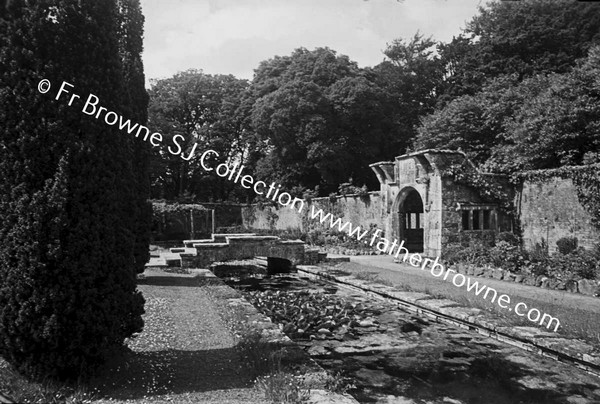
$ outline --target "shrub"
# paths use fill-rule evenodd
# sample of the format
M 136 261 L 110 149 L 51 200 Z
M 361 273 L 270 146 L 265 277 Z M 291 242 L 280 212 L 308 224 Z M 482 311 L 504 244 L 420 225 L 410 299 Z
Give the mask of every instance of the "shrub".
M 452 245 L 445 248 L 443 255 L 443 259 L 446 264 L 466 263 L 466 253 L 465 248 L 459 245 Z
M 594 252 L 582 249 L 579 249 L 565 257 L 569 258 L 568 269 L 576 276 L 583 279 L 597 279 L 600 272 L 600 261 Z
M 519 271 L 523 266 L 525 259 L 521 248 L 506 241 L 499 241 L 495 246 L 489 249 L 489 253 L 490 263 L 495 266 L 501 268 L 514 272 Z
M 9 8 L 1 5 L 3 16 L 0 20 L 0 65 L 12 67 L 0 71 L 0 354 L 20 372 L 35 377 L 80 378 L 90 371 L 127 338 L 142 329 L 143 297 L 136 290 L 136 270 L 148 254 L 147 235 L 139 222 L 146 213 L 144 187 L 137 187 L 141 175 L 136 164 L 144 159 L 138 147 L 140 139 L 122 134 L 117 127 L 107 125 L 104 120 L 82 114 L 80 105 L 69 106 L 65 94 L 57 101 L 54 96 L 64 79 L 73 84 L 70 94 L 94 94 L 106 108 L 145 123 L 146 106 L 143 73 L 141 69 L 141 29 L 143 18 L 136 1 L 53 2 L 54 6 L 39 2 L 12 2 Z M 43 95 L 33 85 L 45 77 L 53 83 L 52 93 Z
M 553 265 L 552 264 L 551 260 L 548 258 L 544 260 L 535 261 L 531 261 L 522 267 L 522 271 L 538 276 L 543 275 L 541 276 L 546 276 L 550 275 L 550 270 Z
M 558 250 L 562 255 L 570 254 L 576 250 L 577 250 L 578 246 L 578 239 L 575 237 L 564 237 L 557 240 L 556 245 L 557 243 Z
M 511 245 L 515 246 L 520 244 L 519 238 L 514 234 L 511 232 L 506 231 L 508 232 L 500 232 L 496 237 L 496 242 L 505 242 Z
M 549 258 L 548 247 L 547 242 L 542 238 L 541 242 L 535 244 L 533 249 L 528 252 L 529 260 L 533 262 L 545 262 Z

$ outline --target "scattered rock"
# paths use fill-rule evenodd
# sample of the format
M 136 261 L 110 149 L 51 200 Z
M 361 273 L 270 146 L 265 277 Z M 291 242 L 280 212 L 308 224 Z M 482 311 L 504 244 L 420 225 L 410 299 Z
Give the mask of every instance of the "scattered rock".
M 326 390 L 318 389 L 310 389 L 310 396 L 307 403 L 310 404 L 354 404 L 358 401 L 349 396 L 331 392 Z
M 524 279 L 524 276 L 522 275 L 516 275 L 515 279 L 514 280 L 515 283 L 522 283 Z
M 500 269 L 497 269 L 492 271 L 492 277 L 495 279 L 502 280 L 504 276 L 504 271 Z
M 555 290 L 557 289 L 564 290 L 564 283 L 557 279 L 550 279 L 549 282 L 548 287 L 551 289 Z M 561 287 L 562 285 L 562 289 L 560 289 Z
M 534 286 L 540 287 L 545 279 L 549 279 L 548 278 L 542 275 L 540 275 L 535 278 L 535 282 Z
M 329 350 L 323 346 L 321 345 L 313 344 L 308 350 L 308 354 L 311 356 L 324 356 L 330 354 Z
M 569 404 L 590 404 L 594 403 L 590 400 L 578 395 L 569 397 L 566 399 Z
M 542 377 L 532 376 L 526 376 L 518 380 L 519 384 L 528 389 L 537 390 L 557 390 L 558 386 L 553 382 Z
M 597 355 L 583 354 L 583 360 L 589 363 L 595 364 L 600 366 L 600 356 Z
M 565 284 L 565 290 L 572 293 L 578 293 L 578 284 L 576 281 L 572 280 L 568 280 Z
M 412 332 L 416 332 L 420 335 L 422 331 L 422 327 L 418 324 L 410 322 L 408 322 L 401 325 L 400 329 L 401 331 L 407 333 Z
M 463 402 L 458 400 L 447 397 L 444 397 L 442 401 L 442 403 L 455 404 L 463 404 Z
M 594 296 L 596 292 L 598 286 L 595 281 L 591 280 L 584 279 L 578 281 L 578 285 L 579 293 L 590 296 Z

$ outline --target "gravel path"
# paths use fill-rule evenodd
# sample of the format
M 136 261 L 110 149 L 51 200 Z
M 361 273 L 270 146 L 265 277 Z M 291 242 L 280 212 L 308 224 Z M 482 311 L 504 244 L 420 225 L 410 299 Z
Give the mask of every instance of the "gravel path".
M 140 288 L 146 300 L 145 328 L 142 334 L 128 343 L 131 352 L 118 359 L 110 371 L 110 379 L 99 388 L 99 395 L 104 398 L 96 402 L 129 402 L 136 403 L 159 402 L 196 403 L 219 403 L 230 404 L 263 402 L 252 387 L 252 381 L 245 373 L 243 363 L 238 352 L 235 348 L 236 340 L 218 312 L 218 305 L 223 303 L 213 298 L 210 292 L 211 284 L 200 284 L 199 280 L 189 275 L 176 274 L 147 270 L 145 279 L 140 281 Z
M 503 293 L 509 295 L 514 305 L 520 301 L 525 302 L 529 308 L 537 308 L 560 319 L 562 332 L 574 336 L 583 337 L 590 342 L 600 345 L 600 299 L 583 295 L 540 288 L 486 278 L 472 277 L 482 283 L 497 290 L 499 295 Z M 351 273 L 366 272 L 376 273 L 380 280 L 391 282 L 395 285 L 404 285 L 414 291 L 427 293 L 433 295 L 439 295 L 449 299 L 455 299 L 462 303 L 462 299 L 471 294 L 464 288 L 458 288 L 449 282 L 433 277 L 428 271 L 424 271 L 406 264 L 393 263 L 393 257 L 383 256 L 361 256 L 351 257 L 351 262 L 339 264 L 337 268 Z M 498 309 L 496 305 L 474 296 L 469 296 L 482 306 L 490 307 L 496 310 L 508 319 L 519 323 L 532 325 L 525 320 L 511 313 Z

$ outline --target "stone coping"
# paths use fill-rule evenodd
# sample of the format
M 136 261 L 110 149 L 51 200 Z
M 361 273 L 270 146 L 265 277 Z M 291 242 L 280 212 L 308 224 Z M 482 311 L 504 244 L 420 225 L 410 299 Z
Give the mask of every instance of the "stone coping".
M 489 316 L 482 310 L 466 307 L 447 299 L 437 299 L 425 293 L 399 291 L 393 287 L 364 281 L 351 276 L 342 276 L 333 274 L 321 267 L 306 265 L 298 265 L 297 270 L 317 278 L 321 278 L 333 281 L 361 291 L 375 297 L 392 300 L 407 310 L 426 315 L 433 319 L 461 327 L 475 330 L 480 333 L 523 349 L 557 360 L 570 363 L 592 374 L 600 376 L 600 348 L 575 338 L 566 338 L 557 333 L 535 327 L 521 326 L 507 327 L 502 325 L 495 319 Z
M 255 233 L 214 233 L 213 236 L 213 238 L 221 237 L 234 236 L 239 237 L 254 236 L 258 235 Z
M 193 245 L 194 248 L 199 249 L 213 249 L 226 248 L 230 246 L 230 244 L 228 243 L 198 243 Z
M 280 244 L 294 245 L 305 244 L 305 242 L 301 240 L 282 240 L 281 239 Z
M 256 236 L 256 233 L 214 233 L 211 238 L 207 239 L 195 239 L 183 240 L 183 244 L 186 246 L 195 244 L 200 243 L 214 243 L 217 238 L 225 239 L 227 237 L 252 237 Z
M 226 240 L 237 241 L 247 242 L 248 241 L 263 241 L 276 240 L 280 240 L 280 238 L 276 236 L 256 236 L 258 235 L 250 236 L 238 236 L 232 235 L 234 236 L 226 236 L 225 238 Z

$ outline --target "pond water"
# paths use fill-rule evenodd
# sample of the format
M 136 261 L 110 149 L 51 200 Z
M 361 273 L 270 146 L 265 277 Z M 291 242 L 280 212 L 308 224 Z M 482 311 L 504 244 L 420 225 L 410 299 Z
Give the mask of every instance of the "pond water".
M 347 392 L 363 403 L 447 404 L 527 404 L 600 403 L 600 379 L 564 364 L 540 357 L 471 331 L 432 321 L 401 309 L 391 302 L 379 300 L 320 281 L 312 281 L 294 274 L 284 274 L 271 277 L 259 276 L 232 277 L 224 279 L 229 285 L 238 289 L 261 311 L 283 326 L 285 332 L 331 374 L 337 374 L 341 385 L 347 387 Z

